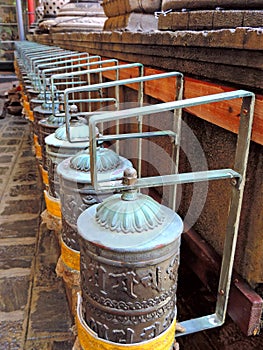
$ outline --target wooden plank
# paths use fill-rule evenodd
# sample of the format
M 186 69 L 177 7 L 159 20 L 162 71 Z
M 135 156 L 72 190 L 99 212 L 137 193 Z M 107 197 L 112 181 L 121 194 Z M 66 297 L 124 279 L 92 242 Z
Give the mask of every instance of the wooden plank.
M 228 313 L 231 318 L 240 328 L 245 335 L 255 335 L 259 332 L 261 319 L 261 314 L 263 310 L 263 299 L 234 271 L 232 280 L 230 296 L 229 295 Z M 182 256 L 188 256 L 183 261 L 187 263 L 191 269 L 195 272 L 205 286 L 216 296 L 220 270 L 221 260 L 217 253 L 192 229 L 191 229 L 183 233 Z
M 204 106 L 194 107 L 187 109 L 190 113 L 223 128 L 235 133 L 238 131 L 240 107 L 240 100 L 233 100 L 216 104 L 212 104 Z M 230 91 L 234 90 L 228 87 L 205 82 L 189 78 L 185 78 L 185 89 L 184 98 L 189 98 L 199 96 Z M 256 99 L 253 128 L 252 133 L 252 140 L 262 145 L 263 145 L 263 116 L 262 112 L 263 104 L 263 95 L 257 95 Z
M 205 105 L 189 108 L 186 110 L 191 114 L 225 129 L 232 132 L 237 133 L 239 122 L 239 117 L 241 102 L 240 100 L 234 100 L 213 104 Z M 186 77 L 185 79 L 184 98 L 189 98 L 225 92 L 234 90 L 233 88 Z M 152 81 L 145 84 L 145 93 L 163 102 L 168 102 L 173 100 L 176 92 L 170 87 L 175 87 L 175 78 L 169 78 Z M 252 136 L 252 140 L 257 143 L 263 145 L 263 95 L 257 94 L 256 99 Z M 138 76 L 138 69 L 120 70 L 120 79 L 125 79 Z M 163 73 L 165 71 L 145 67 L 145 75 L 147 75 Z M 115 75 L 113 71 L 104 73 L 104 77 L 110 79 L 115 79 Z M 139 88 L 134 84 L 129 86 L 134 89 Z

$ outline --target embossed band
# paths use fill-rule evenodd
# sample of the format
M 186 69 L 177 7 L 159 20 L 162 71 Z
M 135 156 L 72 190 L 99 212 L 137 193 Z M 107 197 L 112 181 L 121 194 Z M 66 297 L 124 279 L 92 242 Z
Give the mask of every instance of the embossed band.
M 72 249 L 68 247 L 62 239 L 61 240 L 61 258 L 65 265 L 66 265 L 70 268 L 77 271 L 80 271 L 80 252 Z
M 78 294 L 77 316 L 76 319 L 79 340 L 82 350 L 137 350 L 141 349 L 146 350 L 169 350 L 173 347 L 176 325 L 176 320 L 174 320 L 170 327 L 167 330 L 157 337 L 153 339 L 139 343 L 129 344 L 121 344 L 115 343 L 99 338 L 96 333 L 89 328 L 84 320 L 82 316 L 82 302 L 80 294 Z
M 59 200 L 55 198 L 50 196 L 46 190 L 45 189 L 44 194 L 47 211 L 52 215 L 56 217 L 61 218 L 61 213 L 60 200 Z

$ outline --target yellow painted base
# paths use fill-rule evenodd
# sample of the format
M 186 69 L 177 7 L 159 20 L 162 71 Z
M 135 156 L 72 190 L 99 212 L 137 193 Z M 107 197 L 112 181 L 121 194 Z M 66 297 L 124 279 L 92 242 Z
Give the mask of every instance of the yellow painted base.
M 48 188 L 49 184 L 48 173 L 49 172 L 45 170 L 42 165 L 38 165 L 40 166 L 41 176 L 42 174 L 42 180 L 45 186 Z
M 34 142 L 35 154 L 37 159 L 41 160 L 42 158 L 42 150 L 40 145 L 38 141 L 38 137 L 35 133 L 33 136 Z M 42 173 L 42 177 L 43 177 L 43 173 Z M 42 170 L 41 168 L 41 173 L 42 171 Z M 43 181 L 44 183 L 44 180 Z
M 28 113 L 28 119 L 32 122 L 34 122 L 34 115 L 32 110 L 30 109 Z
M 65 243 L 61 238 L 61 258 L 65 265 L 71 269 L 73 270 L 80 271 L 80 252 L 72 249 L 65 244 Z
M 132 344 L 121 344 L 115 343 L 99 338 L 95 332 L 90 329 L 84 320 L 82 316 L 82 311 L 81 307 L 82 302 L 80 294 L 78 294 L 77 316 L 76 319 L 79 343 L 82 349 L 83 350 L 170 350 L 174 343 L 175 338 L 176 320 L 174 320 L 170 327 L 164 332 L 157 337 L 153 339 L 144 342 Z
M 60 200 L 56 198 L 50 196 L 48 192 L 45 189 L 44 194 L 44 196 L 47 210 L 50 214 L 56 217 L 61 218 L 61 213 Z
M 25 101 L 28 102 L 28 98 L 26 94 L 23 93 L 23 87 L 24 86 L 20 85 L 21 89 L 21 94 L 23 102 L 24 104 Z
M 25 101 L 24 101 L 23 105 L 25 114 L 28 119 L 29 119 L 29 115 L 30 107 L 29 102 Z

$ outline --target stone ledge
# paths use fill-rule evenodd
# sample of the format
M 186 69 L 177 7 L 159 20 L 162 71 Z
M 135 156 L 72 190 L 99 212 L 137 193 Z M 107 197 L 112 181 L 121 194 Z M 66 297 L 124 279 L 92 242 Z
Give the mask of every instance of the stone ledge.
M 205 10 L 201 11 L 179 12 L 172 12 L 165 15 L 160 15 L 158 23 L 158 30 L 212 30 L 232 28 L 241 27 L 248 27 L 261 28 L 263 21 L 263 11 L 255 11 L 229 10 Z
M 146 66 L 158 69 L 179 71 L 186 75 L 197 78 L 207 79 L 226 84 L 234 84 L 239 87 L 246 88 L 256 92 L 263 87 L 262 55 L 263 45 L 263 29 L 243 28 L 198 32 L 196 31 L 188 31 L 144 33 L 115 32 L 87 33 L 83 32 L 79 33 L 52 34 L 52 44 L 60 46 L 66 49 L 72 49 L 87 52 L 109 58 L 114 58 L 121 61 L 132 62 L 140 62 Z M 33 38 L 38 41 L 37 37 Z
M 160 46 L 165 45 L 176 46 L 222 48 L 254 50 L 263 50 L 263 28 L 238 27 L 238 28 L 214 30 L 197 31 L 189 30 L 170 32 L 172 31 L 156 31 L 152 33 L 112 32 L 105 32 L 105 31 L 93 33 L 83 31 L 78 33 L 59 33 L 50 35 L 49 37 L 51 45 L 58 41 L 62 43 L 68 40 L 77 42 L 85 40 L 85 42 L 114 43 L 127 43 L 131 45 L 138 44 L 156 45 Z M 43 35 L 34 35 L 27 38 L 39 42 L 43 39 Z

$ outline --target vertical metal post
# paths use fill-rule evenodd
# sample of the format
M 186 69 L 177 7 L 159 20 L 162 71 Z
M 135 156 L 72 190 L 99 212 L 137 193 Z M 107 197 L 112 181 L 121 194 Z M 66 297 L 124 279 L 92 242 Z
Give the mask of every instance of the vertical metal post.
M 224 247 L 224 252 L 222 262 L 218 292 L 218 298 L 216 306 L 216 313 L 220 319 L 225 320 L 227 309 L 227 303 L 229 296 L 229 292 L 234 261 L 234 257 L 238 233 L 242 203 L 245 184 L 249 150 L 252 128 L 255 99 L 254 95 L 248 97 L 244 97 L 241 109 L 239 130 L 236 150 L 235 159 L 234 170 L 238 172 L 241 176 L 241 182 L 233 183 L 232 196 L 229 210 Z
M 177 134 L 177 138 L 176 142 L 173 142 L 172 156 L 171 169 L 171 174 L 175 174 L 178 173 L 179 165 L 179 159 L 181 139 L 182 116 L 182 108 L 178 109 L 175 109 L 174 112 L 173 131 Z M 184 82 L 183 77 L 180 77 L 176 79 L 176 94 L 175 99 L 178 101 L 183 99 L 183 92 Z M 177 191 L 177 185 L 173 185 L 172 189 L 169 193 L 169 206 L 172 210 L 176 211 Z
M 18 25 L 19 37 L 20 41 L 24 41 L 25 39 L 24 29 L 23 16 L 22 9 L 21 0 L 16 0 L 16 9 L 17 21 Z

